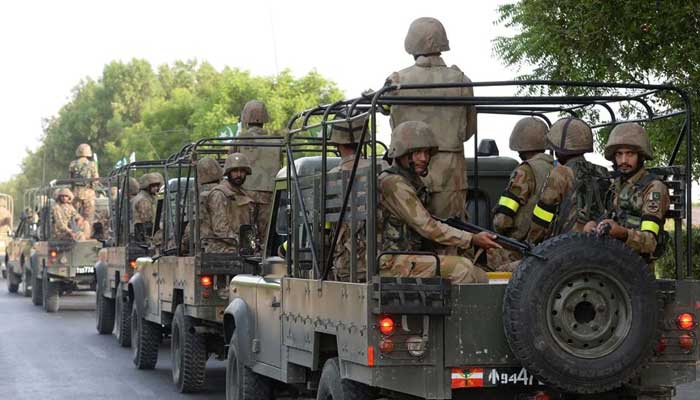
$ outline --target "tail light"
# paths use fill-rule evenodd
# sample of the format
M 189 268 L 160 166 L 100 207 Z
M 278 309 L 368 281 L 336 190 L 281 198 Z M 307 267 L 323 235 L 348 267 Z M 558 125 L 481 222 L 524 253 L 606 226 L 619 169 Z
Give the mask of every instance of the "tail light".
M 695 340 L 694 339 L 690 334 L 684 333 L 679 336 L 678 340 L 680 348 L 686 351 L 692 351 L 694 344 Z
M 55 258 L 59 255 L 58 254 L 57 250 L 52 250 L 54 249 L 50 250 L 49 254 L 51 258 Z
M 666 349 L 667 345 L 667 341 L 666 337 L 662 336 L 661 336 L 658 341 L 656 346 L 655 351 L 658 355 L 659 354 L 663 353 Z
M 542 392 L 538 392 L 531 398 L 534 400 L 550 400 L 551 398 L 548 393 Z
M 129 262 L 129 266 L 133 269 L 135 269 L 137 265 L 136 264 L 136 260 L 130 260 Z
M 385 353 L 390 353 L 394 351 L 394 344 L 391 338 L 382 338 L 379 345 L 380 352 Z
M 380 318 L 379 323 L 379 328 L 380 332 L 384 335 L 391 335 L 394 331 L 394 321 L 391 317 L 387 316 L 384 316 Z
M 692 314 L 688 313 L 683 313 L 679 315 L 678 316 L 676 322 L 677 322 L 677 326 L 682 330 L 692 330 L 695 326 L 695 322 L 694 317 Z
M 208 275 L 204 275 L 200 276 L 200 284 L 204 287 L 211 287 L 213 283 L 212 277 Z

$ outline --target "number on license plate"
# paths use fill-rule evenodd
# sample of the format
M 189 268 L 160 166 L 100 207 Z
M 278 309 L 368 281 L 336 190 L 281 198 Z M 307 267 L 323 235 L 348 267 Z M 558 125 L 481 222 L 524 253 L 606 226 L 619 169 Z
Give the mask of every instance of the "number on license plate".
M 80 267 L 77 267 L 76 272 L 78 274 L 89 274 L 94 273 L 94 267 L 92 266 L 84 266 Z

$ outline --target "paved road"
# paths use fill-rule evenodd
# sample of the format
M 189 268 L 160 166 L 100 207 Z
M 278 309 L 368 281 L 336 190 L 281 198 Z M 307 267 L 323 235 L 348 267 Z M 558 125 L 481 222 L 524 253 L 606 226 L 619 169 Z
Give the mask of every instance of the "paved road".
M 205 391 L 197 394 L 183 395 L 176 392 L 171 380 L 169 340 L 161 346 L 158 363 L 154 371 L 139 371 L 132 366 L 130 350 L 119 347 L 112 335 L 98 335 L 95 330 L 94 313 L 94 293 L 83 293 L 62 299 L 61 310 L 58 314 L 47 314 L 39 307 L 33 306 L 28 298 L 8 294 L 3 279 L 0 283 L 0 378 L 0 398 L 17 400 L 88 399 L 223 399 L 225 395 L 225 366 L 223 362 L 210 360 L 207 372 L 207 385 Z M 700 382 L 679 388 L 676 400 L 696 400 L 700 398 Z

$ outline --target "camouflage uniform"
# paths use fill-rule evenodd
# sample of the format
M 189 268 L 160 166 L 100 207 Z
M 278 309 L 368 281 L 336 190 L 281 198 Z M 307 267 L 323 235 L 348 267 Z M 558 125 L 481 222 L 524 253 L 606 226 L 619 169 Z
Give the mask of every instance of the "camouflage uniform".
M 518 152 L 522 155 L 529 152 L 538 152 L 534 156 L 524 160 L 512 173 L 508 185 L 499 200 L 498 206 L 494 210 L 493 226 L 495 231 L 518 240 L 524 240 L 527 236 L 530 229 L 532 212 L 539 199 L 539 195 L 546 179 L 553 166 L 553 159 L 550 155 L 545 154 L 547 126 L 541 120 L 531 117 L 521 119 L 516 125 L 510 137 L 510 149 Z M 499 271 L 504 266 L 522 258 L 521 253 L 506 249 L 490 249 L 487 253 L 487 257 L 489 268 Z
M 212 219 L 212 213 L 214 209 L 210 207 L 209 200 L 209 196 L 212 190 L 220 183 L 223 171 L 217 161 L 209 157 L 205 157 L 197 162 L 197 177 L 199 184 L 199 235 L 204 251 L 212 251 L 208 246 L 209 240 L 214 237 L 212 228 L 213 224 Z
M 78 225 L 80 218 L 79 214 L 70 202 L 74 198 L 69 190 L 64 188 L 57 191 L 56 202 L 52 209 L 52 240 L 74 240 L 73 235 L 76 234 L 75 240 L 83 240 L 84 236 L 78 231 L 73 229 L 70 225 Z M 61 203 L 59 197 L 63 195 L 69 197 L 69 201 L 66 203 Z
M 410 121 L 400 124 L 393 132 L 388 157 L 395 159 L 393 166 L 380 174 L 378 184 L 379 195 L 378 222 L 378 241 L 381 251 L 412 251 L 431 250 L 432 243 L 467 249 L 471 247 L 472 234 L 451 227 L 434 219 L 426 208 L 427 191 L 419 177 L 413 173 L 402 168 L 396 159 L 417 149 L 437 147 L 431 130 L 425 123 Z M 435 258 L 431 256 L 415 255 L 396 255 L 382 257 L 379 266 L 382 275 L 393 276 L 422 277 L 434 276 L 436 272 Z M 463 257 L 440 255 L 441 275 L 456 283 L 486 282 L 488 279 L 485 272 Z
M 670 205 L 670 198 L 667 187 L 654 175 L 650 174 L 641 164 L 645 159 L 652 159 L 653 155 L 647 133 L 640 125 L 632 123 L 626 123 L 616 126 L 612 131 L 605 149 L 605 155 L 607 159 L 615 162 L 615 151 L 620 148 L 629 148 L 637 151 L 639 165 L 639 170 L 627 177 L 623 176 L 616 178 L 611 188 L 609 208 L 613 213 L 617 222 L 627 230 L 625 243 L 635 251 L 651 260 L 657 248 L 658 238 L 662 234 L 665 217 Z
M 274 184 L 275 178 L 281 167 L 281 147 L 266 147 L 256 146 L 256 144 L 279 144 L 279 140 L 273 139 L 262 140 L 256 139 L 248 142 L 239 140 L 240 146 L 232 146 L 230 153 L 244 153 L 255 168 L 251 175 L 247 177 L 243 187 L 247 194 L 257 205 L 255 220 L 259 221 L 260 235 L 264 236 L 267 232 L 267 224 L 272 213 Z M 258 138 L 270 136 L 261 126 L 270 120 L 263 102 L 252 100 L 245 105 L 240 117 L 244 127 L 239 137 L 244 138 Z M 260 124 L 258 126 L 249 124 Z
M 601 219 L 605 213 L 604 197 L 609 185 L 608 178 L 609 173 L 605 168 L 586 161 L 583 154 L 593 150 L 592 130 L 585 122 L 574 118 L 564 118 L 554 124 L 547 135 L 548 143 L 555 151 L 558 157 L 570 157 L 565 164 L 554 167 L 547 178 L 532 213 L 532 223 L 527 241 L 538 243 L 551 236 L 569 232 L 581 232 L 588 221 Z
M 212 239 L 207 240 L 204 245 L 207 252 L 237 252 L 239 245 L 239 227 L 244 224 L 253 225 L 255 222 L 253 218 L 256 206 L 253 200 L 242 187 L 235 186 L 227 180 L 213 187 L 207 197 L 206 207 L 211 218 Z M 240 164 L 250 164 L 242 153 L 234 153 L 227 158 L 224 172 L 226 176 L 234 167 L 230 167 L 236 157 L 245 159 Z M 252 170 L 248 166 L 248 171 Z
M 477 130 L 476 110 L 474 106 L 457 107 L 453 106 L 403 106 L 393 105 L 391 109 L 391 126 L 395 127 L 405 121 L 422 121 L 428 124 L 432 130 L 438 143 L 439 151 L 431 160 L 427 176 L 424 181 L 429 191 L 430 201 L 428 207 L 429 211 L 440 218 L 466 218 L 465 211 L 466 197 L 468 185 L 464 149 L 464 144 Z M 447 67 L 439 53 L 450 49 L 444 28 L 438 20 L 431 18 L 419 18 L 412 23 L 405 40 L 405 48 L 408 53 L 416 56 L 415 65 L 394 73 L 387 79 L 387 84 L 397 85 L 406 84 L 454 83 L 471 83 L 470 79 L 456 66 Z M 473 96 L 473 87 L 456 88 L 403 90 L 395 92 L 396 96 Z
M 153 225 L 155 222 L 156 207 L 157 203 L 156 196 L 150 193 L 150 186 L 158 183 L 162 184 L 163 180 L 162 176 L 158 173 L 149 173 L 142 176 L 139 184 L 140 190 L 138 194 L 131 200 L 134 231 L 137 237 L 136 240 L 147 242 L 151 241 L 153 237 Z
M 72 188 L 74 195 L 73 204 L 85 220 L 87 225 L 91 226 L 94 219 L 95 209 L 95 192 L 92 180 L 86 182 L 74 183 Z M 90 146 L 86 144 L 82 144 L 77 147 L 76 153 L 77 159 L 72 161 L 69 165 L 69 174 L 71 179 L 86 179 L 90 180 L 95 179 L 99 177 L 96 164 L 88 158 L 92 157 L 92 152 Z M 85 233 L 90 236 L 90 232 Z
M 8 209 L 4 205 L 0 205 L 0 235 L 7 235 L 11 232 L 12 228 L 12 216 Z

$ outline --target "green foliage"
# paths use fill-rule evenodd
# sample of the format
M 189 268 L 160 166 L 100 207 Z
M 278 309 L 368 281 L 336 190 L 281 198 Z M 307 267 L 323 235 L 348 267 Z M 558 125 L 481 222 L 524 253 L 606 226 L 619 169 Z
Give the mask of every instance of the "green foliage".
M 236 124 L 244 104 L 251 99 L 259 99 L 267 104 L 272 121 L 265 126 L 272 131 L 281 131 L 290 117 L 297 112 L 320 104 L 338 101 L 343 95 L 336 85 L 313 71 L 297 79 L 287 69 L 276 76 L 255 76 L 246 71 L 228 68 L 219 71 L 209 64 L 195 61 L 178 61 L 170 65 L 162 65 L 155 69 L 145 60 L 134 59 L 127 63 L 115 61 L 106 65 L 100 78 L 96 80 L 86 78 L 73 89 L 71 98 L 54 117 L 47 119 L 40 146 L 35 150 L 29 150 L 22 162 L 22 172 L 7 182 L 0 183 L 0 191 L 12 194 L 20 208 L 24 189 L 67 176 L 68 163 L 75 158 L 75 150 L 79 143 L 89 143 L 98 156 L 100 176 L 108 175 L 116 162 L 134 152 L 138 160 L 164 158 L 177 151 L 185 144 L 204 137 L 218 136 L 218 132 L 223 126 Z
M 669 247 L 663 256 L 657 260 L 655 265 L 656 273 L 659 278 L 674 278 L 675 276 L 676 266 L 674 256 L 674 249 L 673 242 L 671 239 Z M 700 279 L 700 228 L 694 228 L 692 233 L 693 259 L 693 277 L 696 279 Z M 687 243 L 686 236 L 686 231 L 683 232 L 681 248 L 684 250 Z M 681 254 L 686 254 L 683 250 Z
M 593 0 L 522 0 L 516 3 L 499 6 L 497 24 L 514 29 L 517 33 L 510 37 L 499 37 L 494 40 L 494 50 L 508 66 L 526 68 L 529 72 L 520 76 L 526 79 L 577 80 L 648 83 L 668 82 L 689 92 L 693 110 L 700 110 L 700 47 L 696 44 L 700 33 L 700 3 L 676 0 L 663 2 L 624 0 L 603 1 Z M 658 156 L 656 162 L 663 163 L 668 160 L 682 122 L 678 118 L 657 124 L 649 129 L 653 144 Z M 700 130 L 700 118 L 695 117 L 692 125 L 695 155 L 700 151 L 700 141 L 697 134 Z M 681 107 L 678 99 L 661 99 L 666 106 Z M 694 162 L 693 175 L 696 180 L 700 174 L 700 165 Z M 604 141 L 606 132 L 601 132 L 597 143 Z

